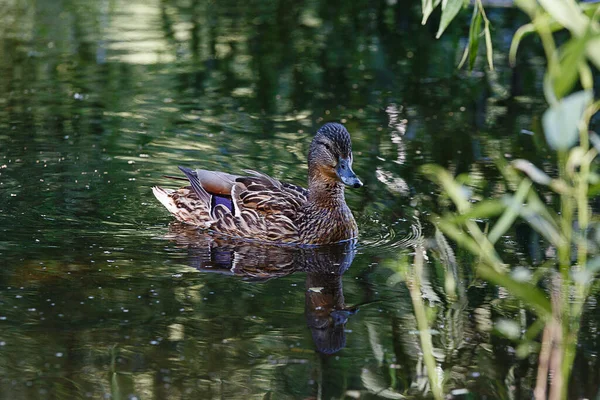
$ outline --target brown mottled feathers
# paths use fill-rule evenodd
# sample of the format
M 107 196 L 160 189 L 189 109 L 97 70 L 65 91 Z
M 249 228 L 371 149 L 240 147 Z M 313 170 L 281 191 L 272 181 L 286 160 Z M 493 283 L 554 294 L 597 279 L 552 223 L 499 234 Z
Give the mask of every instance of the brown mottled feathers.
M 252 171 L 246 171 L 252 176 L 239 176 L 211 171 L 199 170 L 194 171 L 182 168 L 192 186 L 173 191 L 153 187 L 155 195 L 178 220 L 212 230 L 225 235 L 261 241 L 288 243 L 298 242 L 300 237 L 297 224 L 301 210 L 307 201 L 307 190 L 291 184 L 281 182 L 266 175 Z M 223 204 L 213 204 L 212 196 L 226 196 L 231 198 L 232 210 Z
M 256 171 L 246 170 L 244 176 L 198 169 L 179 167 L 189 181 L 190 186 L 175 190 L 154 187 L 153 191 L 158 200 L 180 221 L 227 236 L 272 243 L 325 244 L 356 238 L 358 233 L 355 221 L 344 199 L 344 184 L 356 188 L 363 185 L 351 169 L 352 159 L 350 135 L 342 124 L 328 123 L 321 127 L 313 139 L 308 154 L 308 189 L 278 180 Z
M 250 176 L 239 176 L 203 170 L 189 170 L 182 168 L 192 186 L 174 190 L 153 187 L 155 195 L 177 219 L 183 222 L 212 230 L 223 235 L 267 242 L 319 244 L 335 242 L 356 236 L 356 224 L 345 204 L 341 211 L 347 211 L 350 217 L 332 209 L 313 209 L 308 202 L 308 191 L 304 188 L 284 182 L 254 171 L 247 171 Z M 226 196 L 231 198 L 232 210 L 223 204 L 214 204 L 213 196 Z M 337 224 L 348 220 L 342 228 Z M 326 233 L 328 240 L 322 239 Z M 230 191 L 224 190 L 230 186 Z

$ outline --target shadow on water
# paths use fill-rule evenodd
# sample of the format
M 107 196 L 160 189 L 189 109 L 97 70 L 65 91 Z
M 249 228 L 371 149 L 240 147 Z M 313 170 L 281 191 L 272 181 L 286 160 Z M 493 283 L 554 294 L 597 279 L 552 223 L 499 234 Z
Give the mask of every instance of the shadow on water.
M 310 331 L 317 351 L 326 354 L 334 354 L 346 346 L 345 328 L 349 318 L 358 311 L 358 306 L 346 306 L 344 298 L 342 276 L 351 266 L 357 251 L 357 240 L 325 246 L 303 248 L 236 241 L 209 235 L 179 223 L 171 223 L 168 238 L 176 242 L 178 247 L 187 249 L 187 264 L 203 273 L 211 273 L 235 276 L 248 282 L 259 283 L 297 273 L 305 273 L 305 311 L 306 323 Z

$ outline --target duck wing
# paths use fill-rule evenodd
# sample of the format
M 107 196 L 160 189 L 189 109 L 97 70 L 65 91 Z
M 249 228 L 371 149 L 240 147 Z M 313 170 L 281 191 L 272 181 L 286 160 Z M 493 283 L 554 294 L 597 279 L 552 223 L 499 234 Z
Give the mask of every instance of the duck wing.
M 266 214 L 281 214 L 295 221 L 303 205 L 307 202 L 308 194 L 307 190 L 298 186 L 284 182 L 279 181 L 267 175 L 251 170 L 245 170 L 251 175 L 236 178 L 236 182 L 241 183 L 239 194 L 240 204 L 240 208 L 249 209 L 253 209 Z
M 281 182 L 267 175 L 254 171 L 245 171 L 250 175 L 237 177 L 231 191 L 233 209 L 229 212 L 220 207 L 215 208 L 215 223 L 212 229 L 234 236 L 238 236 L 263 241 L 289 243 L 300 241 L 297 223 L 302 208 L 307 199 L 307 192 L 300 187 Z
M 225 235 L 262 241 L 291 243 L 299 240 L 297 221 L 302 209 L 308 198 L 308 191 L 302 187 L 280 181 L 264 174 L 252 170 L 244 171 L 249 175 L 241 176 L 221 172 L 179 167 L 191 183 L 189 187 L 167 192 L 168 198 L 163 195 L 161 200 L 156 189 L 154 194 L 181 221 L 201 226 Z

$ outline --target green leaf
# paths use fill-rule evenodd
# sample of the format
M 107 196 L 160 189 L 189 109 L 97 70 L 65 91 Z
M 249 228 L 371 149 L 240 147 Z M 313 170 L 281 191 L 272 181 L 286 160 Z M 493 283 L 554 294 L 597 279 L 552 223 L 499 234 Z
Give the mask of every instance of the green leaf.
M 451 174 L 443 168 L 437 165 L 431 164 L 427 164 L 420 167 L 421 172 L 427 176 L 431 180 L 441 186 L 446 193 L 452 200 L 460 212 L 466 212 L 470 207 L 469 201 L 463 186 L 460 185 L 456 182 Z
M 578 126 L 587 105 L 593 98 L 593 91 L 580 91 L 573 94 L 562 99 L 556 104 L 550 107 L 544 114 L 542 119 L 546 140 L 551 147 L 556 150 L 566 150 L 570 148 L 577 142 L 579 129 Z
M 580 38 L 573 38 L 559 49 L 561 56 L 559 64 L 559 72 L 558 76 L 553 76 L 554 91 L 557 97 L 560 98 L 564 97 L 573 87 L 577 81 L 580 63 L 585 62 L 585 57 L 586 45 L 589 39 L 587 35 Z
M 525 306 L 535 311 L 540 317 L 545 318 L 549 317 L 551 314 L 551 305 L 544 292 L 532 284 L 523 282 L 518 282 L 507 275 L 497 271 L 493 268 L 482 263 L 477 270 L 478 274 L 485 279 L 488 280 L 497 285 L 505 287 L 512 295 L 524 301 Z
M 533 19 L 533 17 L 536 13 L 539 7 L 537 2 L 535 1 L 537 0 L 515 0 L 515 5 L 525 12 L 526 13 Z
M 565 242 L 559 231 L 550 220 L 535 210 L 531 206 L 527 205 L 520 209 L 520 214 L 522 218 L 526 220 L 529 225 L 553 245 L 557 247 L 564 244 Z
M 470 28 L 469 37 L 469 70 L 473 69 L 476 59 L 478 51 L 479 43 L 479 35 L 481 28 L 482 17 L 477 6 L 476 5 L 474 19 L 472 19 Z
M 432 0 L 422 0 L 422 11 L 423 17 L 421 22 L 424 26 L 433 10 L 433 4 Z
M 462 0 L 442 0 L 442 14 L 438 31 L 437 30 L 436 38 L 440 38 L 443 33 L 448 26 L 456 16 L 462 7 Z
M 435 8 L 440 4 L 440 0 L 422 0 L 422 12 L 423 16 L 422 21 L 422 25 L 425 25 L 429 17 Z
M 532 213 L 537 215 L 544 219 L 554 230 L 558 231 L 560 224 L 558 215 L 554 211 L 554 210 L 541 200 L 536 191 L 530 191 L 527 201 L 527 206 L 523 208 L 527 208 L 529 213 Z M 559 243 L 557 242 L 551 242 L 554 243 Z
M 538 0 L 539 4 L 558 22 L 571 31 L 584 33 L 582 32 L 587 27 L 589 19 L 582 13 L 582 11 L 574 0 Z
M 579 65 L 578 68 L 580 79 L 581 84 L 584 90 L 592 90 L 593 88 L 594 80 L 593 75 L 591 69 L 585 60 L 582 60 Z
M 471 209 L 464 213 L 456 215 L 452 215 L 448 220 L 458 224 L 462 224 L 469 220 L 474 219 L 484 219 L 497 216 L 501 214 L 506 207 L 506 203 L 499 199 L 489 199 L 478 203 L 471 208 Z
M 539 0 L 539 4 L 560 24 L 569 30 L 573 36 L 580 37 L 585 36 L 587 31 L 590 27 L 590 24 L 593 24 L 597 30 L 597 26 L 587 15 L 588 7 L 581 7 L 578 3 L 573 0 Z M 600 38 L 596 38 L 586 41 L 586 53 L 588 58 L 594 63 L 597 68 L 600 68 Z M 593 15 L 600 6 L 595 3 Z
M 494 70 L 493 61 L 493 48 L 489 23 L 486 19 L 485 24 L 484 31 L 485 37 L 486 49 L 487 59 L 489 68 L 493 71 Z
M 493 244 L 511 227 L 516 219 L 519 215 L 519 212 L 526 198 L 531 187 L 531 181 L 524 179 L 521 183 L 515 195 L 511 197 L 506 209 L 502 215 L 496 223 L 491 231 L 488 235 L 488 240 Z

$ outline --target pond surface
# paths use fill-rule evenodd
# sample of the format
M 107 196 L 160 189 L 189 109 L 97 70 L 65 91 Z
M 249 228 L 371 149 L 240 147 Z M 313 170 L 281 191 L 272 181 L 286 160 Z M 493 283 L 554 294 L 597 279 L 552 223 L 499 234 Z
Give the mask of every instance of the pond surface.
M 519 66 L 509 70 L 506 54 L 513 31 L 525 21 L 514 8 L 488 9 L 495 29 L 495 72 L 488 72 L 482 56 L 472 73 L 457 70 L 467 33 L 468 12 L 439 40 L 434 39 L 435 25 L 421 27 L 419 2 L 323 1 L 85 0 L 4 0 L 0 16 L 0 398 L 186 399 L 417 398 L 430 397 L 409 290 L 394 274 L 398 263 L 412 263 L 411 237 L 434 238 L 435 231 L 427 219 L 444 204 L 436 188 L 419 174 L 419 166 L 433 161 L 456 173 L 471 172 L 486 194 L 505 192 L 492 159 L 498 156 L 525 157 L 541 165 L 550 157 L 536 128 L 544 103 L 541 93 L 543 57 L 533 42 L 523 47 Z M 354 168 L 366 187 L 345 192 L 361 231 L 358 242 L 316 250 L 288 250 L 219 240 L 179 226 L 151 194 L 151 185 L 176 186 L 162 175 L 179 175 L 178 165 L 239 173 L 243 169 L 255 169 L 302 186 L 306 181 L 306 155 L 313 133 L 326 121 L 342 121 L 353 136 Z M 532 398 L 538 355 L 518 358 L 513 343 L 492 331 L 496 318 L 532 318 L 504 291 L 474 278 L 471 258 L 456 249 L 454 296 L 448 296 L 447 270 L 435 253 L 429 254 L 423 291 L 429 310 L 436 358 L 446 377 L 445 390 L 454 398 Z M 573 398 L 596 396 L 599 384 L 597 314 L 593 295 L 583 326 L 580 353 L 577 359 Z M 500 245 L 506 261 L 523 266 L 539 263 L 539 240 L 523 225 Z

